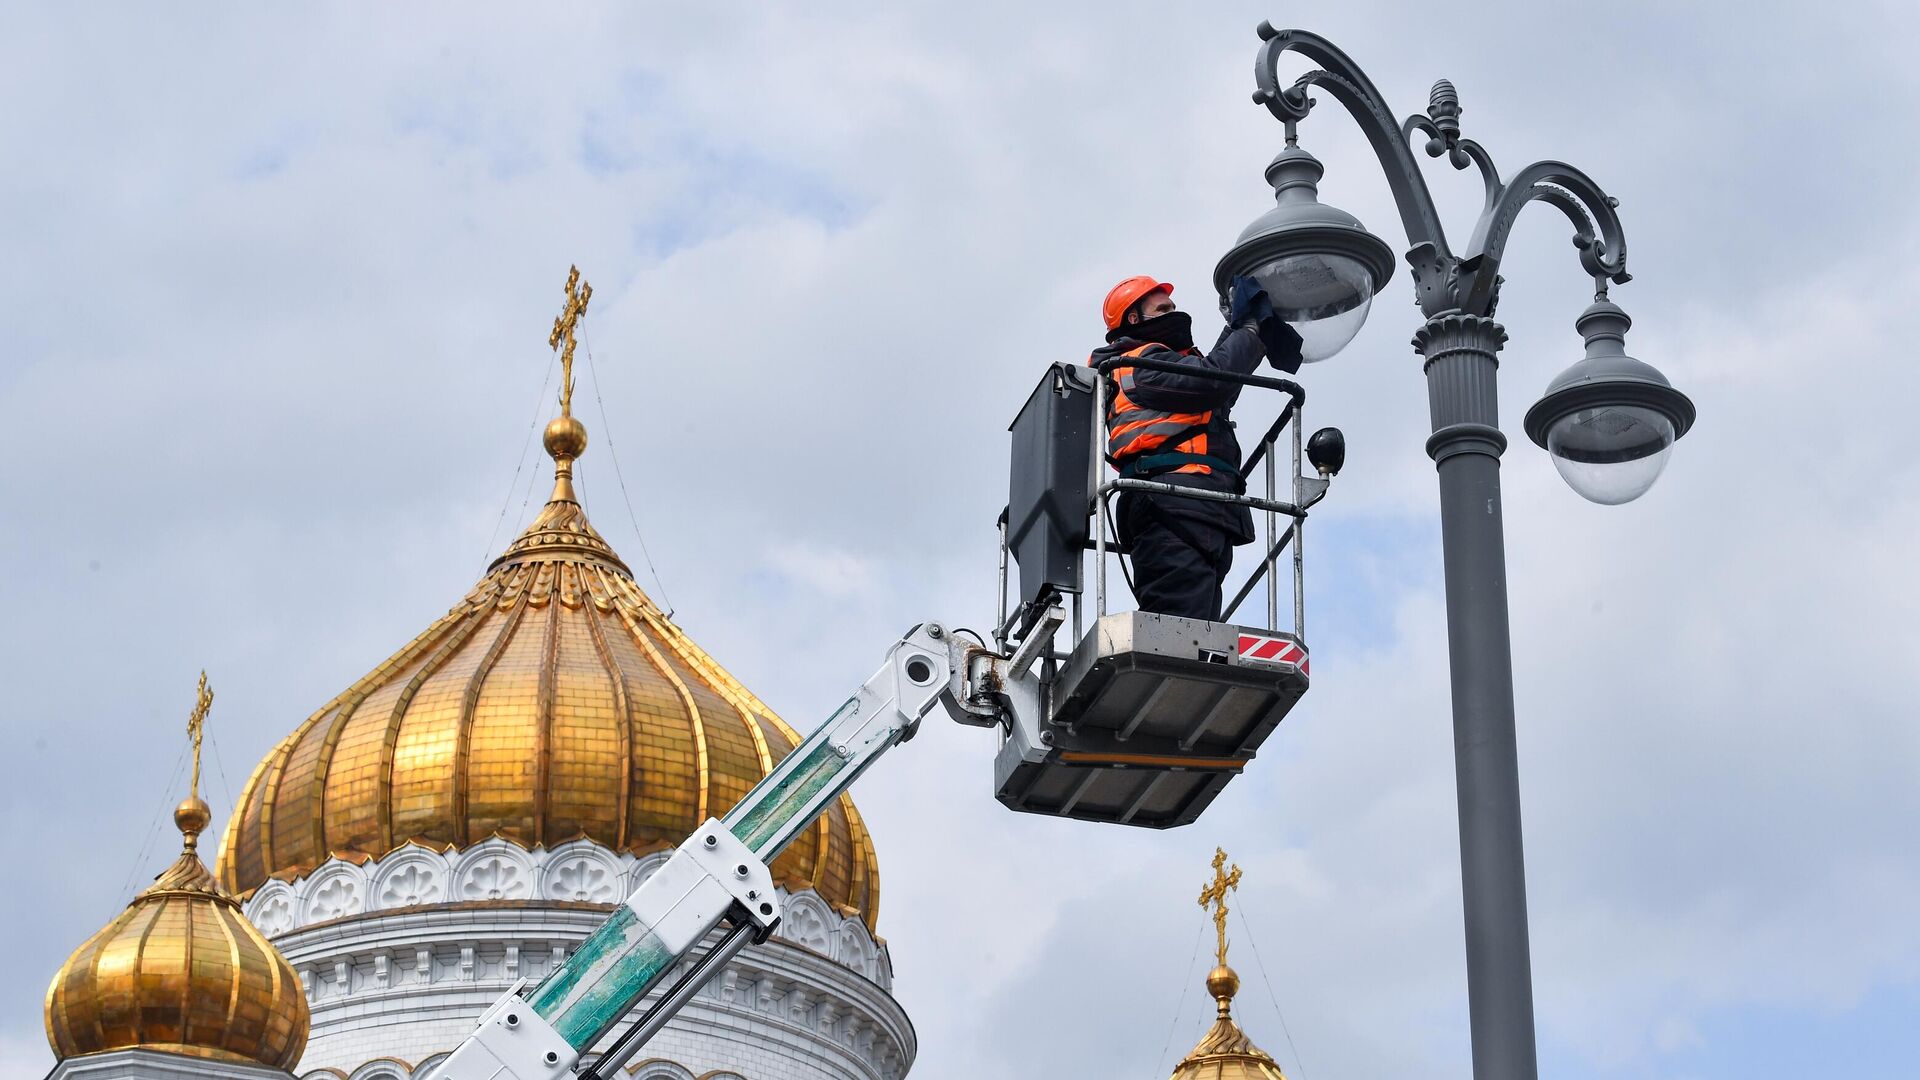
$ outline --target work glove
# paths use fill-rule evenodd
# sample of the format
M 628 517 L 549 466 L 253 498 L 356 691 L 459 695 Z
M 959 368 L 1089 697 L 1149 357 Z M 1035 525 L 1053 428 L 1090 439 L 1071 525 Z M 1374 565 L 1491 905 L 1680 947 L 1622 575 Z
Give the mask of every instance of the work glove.
M 1225 315 L 1229 326 L 1236 327 L 1274 316 L 1274 308 L 1262 287 L 1251 276 L 1241 275 L 1232 279 L 1229 285 Z
M 1256 329 L 1265 350 L 1269 362 L 1274 368 L 1290 374 L 1298 371 L 1302 361 L 1301 346 L 1302 340 L 1299 334 L 1289 323 L 1274 314 L 1258 322 Z

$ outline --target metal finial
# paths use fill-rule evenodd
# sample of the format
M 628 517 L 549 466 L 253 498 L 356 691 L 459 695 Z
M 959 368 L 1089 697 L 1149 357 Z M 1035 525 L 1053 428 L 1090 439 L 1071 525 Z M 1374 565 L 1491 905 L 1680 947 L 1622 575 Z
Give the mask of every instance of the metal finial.
M 566 302 L 561 313 L 555 320 L 549 340 L 550 347 L 560 349 L 563 375 L 560 397 L 561 414 L 548 425 L 543 440 L 544 446 L 556 462 L 555 488 L 550 498 L 553 502 L 578 502 L 572 485 L 573 462 L 586 448 L 587 434 L 584 425 L 571 415 L 571 399 L 573 391 L 573 361 L 575 349 L 575 330 L 586 314 L 592 293 L 591 285 L 583 281 L 576 265 L 570 267 L 564 290 Z
M 205 669 L 199 675 L 195 705 L 187 722 L 187 730 L 191 740 L 192 756 L 192 768 L 190 788 L 190 798 L 198 799 L 198 787 L 201 771 L 201 752 L 204 723 L 214 698 Z
M 1439 136 L 1429 140 L 1425 148 L 1428 155 L 1435 158 L 1446 152 L 1450 163 L 1456 168 L 1464 168 L 1471 160 L 1459 147 L 1461 127 L 1458 119 L 1463 110 L 1456 89 L 1450 81 L 1442 78 L 1434 84 L 1430 92 L 1428 113 Z
M 196 703 L 190 715 L 187 726 L 192 748 L 192 771 L 189 797 L 177 806 L 174 813 L 174 821 L 183 834 L 185 851 L 192 852 L 196 848 L 198 834 L 203 831 L 210 820 L 210 807 L 198 796 L 204 723 L 214 698 L 204 669 L 200 674 L 196 696 Z
M 1431 88 L 1428 113 L 1438 127 L 1451 138 L 1456 138 L 1460 130 L 1458 118 L 1463 111 L 1456 88 L 1449 80 L 1440 79 Z
M 1211 864 L 1215 874 L 1199 895 L 1198 904 L 1204 909 L 1212 908 L 1212 918 L 1215 924 L 1217 937 L 1217 965 L 1224 967 L 1227 961 L 1228 947 L 1226 931 L 1226 918 L 1229 910 L 1226 901 L 1228 891 L 1236 891 L 1243 873 L 1236 864 L 1227 870 L 1227 857 L 1223 849 L 1217 848 Z
M 561 349 L 563 377 L 560 395 L 561 413 L 563 417 L 571 416 L 570 406 L 573 387 L 573 360 L 575 348 L 575 329 L 580 319 L 585 316 L 592 293 L 591 285 L 582 281 L 577 266 L 571 266 L 564 290 L 567 299 L 562 311 L 555 320 L 549 340 L 550 348 Z

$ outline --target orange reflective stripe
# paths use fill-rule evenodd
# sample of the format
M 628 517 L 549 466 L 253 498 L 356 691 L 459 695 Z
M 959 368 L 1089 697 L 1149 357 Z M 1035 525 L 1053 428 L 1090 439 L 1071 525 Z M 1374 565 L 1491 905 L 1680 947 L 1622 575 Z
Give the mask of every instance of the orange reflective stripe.
M 1118 442 L 1125 453 L 1142 452 L 1162 449 L 1173 439 L 1191 430 L 1192 424 L 1168 422 L 1153 422 L 1143 427 L 1121 428 L 1110 442 Z M 1184 443 L 1178 449 L 1185 449 Z
M 1193 412 L 1171 412 L 1146 408 L 1133 401 L 1127 392 L 1134 382 L 1134 368 L 1117 368 L 1111 374 L 1114 390 L 1108 413 L 1108 455 L 1116 464 L 1160 449 L 1176 438 L 1182 438 L 1177 448 L 1181 451 L 1203 453 L 1207 443 L 1205 430 L 1211 419 L 1211 411 Z M 1212 470 L 1206 465 L 1196 464 L 1180 467 L 1174 471 L 1194 473 L 1208 473 Z M 1137 356 L 1151 346 L 1141 346 L 1123 355 Z

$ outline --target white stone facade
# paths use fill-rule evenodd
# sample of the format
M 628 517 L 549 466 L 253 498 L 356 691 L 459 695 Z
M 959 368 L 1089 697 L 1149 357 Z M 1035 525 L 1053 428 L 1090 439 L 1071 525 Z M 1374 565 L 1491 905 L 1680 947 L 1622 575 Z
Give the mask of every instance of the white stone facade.
M 134 1048 L 70 1058 L 59 1062 L 46 1080 L 292 1080 L 290 1073 L 264 1065 L 224 1061 L 141 1048 Z
M 364 865 L 332 859 L 296 882 L 268 881 L 246 903 L 246 915 L 283 953 L 300 976 L 312 1011 L 311 1037 L 297 1073 L 303 1080 L 410 1080 L 466 1036 L 480 1012 L 518 979 L 536 982 L 554 968 L 634 888 L 668 858 L 667 851 L 641 858 L 615 853 L 586 840 L 530 851 L 496 837 L 461 851 L 437 851 L 412 844 Z M 629 1073 L 646 1080 L 896 1080 L 911 1066 L 917 1046 L 910 1020 L 891 996 L 892 969 L 885 945 L 872 937 L 859 917 L 842 916 L 810 889 L 786 897 L 786 913 L 772 940 L 742 952 L 641 1052 Z

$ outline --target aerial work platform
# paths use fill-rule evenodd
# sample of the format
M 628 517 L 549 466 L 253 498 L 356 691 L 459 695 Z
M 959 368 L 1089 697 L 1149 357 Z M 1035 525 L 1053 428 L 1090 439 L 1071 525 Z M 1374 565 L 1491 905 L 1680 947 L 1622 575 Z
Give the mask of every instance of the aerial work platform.
M 1037 666 L 1038 701 L 999 712 L 1004 737 L 995 762 L 996 799 L 1020 812 L 1157 828 L 1189 824 L 1242 771 L 1308 688 L 1301 537 L 1308 507 L 1323 497 L 1342 457 L 1339 432 L 1327 428 L 1312 439 L 1315 477 L 1303 475 L 1300 409 L 1305 393 L 1289 380 L 1219 372 L 1217 378 L 1286 393 L 1288 400 L 1245 464 L 1248 474 L 1264 465 L 1265 496 L 1193 490 L 1151 480 L 1104 478 L 1106 372 L 1060 364 L 1049 370 L 1014 423 L 1011 501 L 1002 522 L 1001 611 L 995 645 L 1016 675 Z M 1127 555 L 1112 532 L 1110 500 L 1129 489 L 1177 498 L 1206 498 L 1248 506 L 1266 518 L 1265 553 L 1226 608 L 1229 621 L 1258 586 L 1265 584 L 1265 619 L 1247 623 L 1211 622 L 1141 611 L 1106 614 L 1107 561 Z M 1292 625 L 1276 627 L 1282 609 L 1277 566 L 1290 547 L 1293 573 Z M 1082 569 L 1090 551 L 1095 563 L 1092 625 L 1083 632 Z M 1287 437 L 1293 454 L 1289 490 L 1282 492 L 1273 457 L 1280 438 Z M 1020 603 L 1008 611 L 1008 552 L 1019 566 Z M 1055 650 L 1054 639 L 1070 631 L 1066 651 Z
M 1162 828 L 1190 823 L 1250 760 L 1308 687 L 1307 654 L 1292 635 L 1136 611 L 1101 617 L 1054 675 L 1047 725 L 1034 746 L 1016 732 L 1004 741 L 996 760 L 996 798 L 1015 810 L 1088 820 Z

